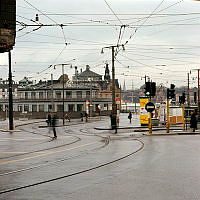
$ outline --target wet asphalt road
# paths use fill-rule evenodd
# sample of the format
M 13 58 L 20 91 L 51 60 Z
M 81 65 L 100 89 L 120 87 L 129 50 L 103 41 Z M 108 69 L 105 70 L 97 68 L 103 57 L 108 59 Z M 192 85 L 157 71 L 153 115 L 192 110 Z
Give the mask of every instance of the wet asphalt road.
M 52 132 L 48 133 L 48 129 L 43 126 L 44 122 L 32 125 L 24 126 L 22 131 L 13 133 L 0 132 L 0 199 L 19 200 L 42 200 L 46 199 L 51 200 L 59 199 L 86 200 L 100 200 L 105 199 L 114 200 L 128 199 L 149 200 L 184 200 L 182 199 L 193 200 L 200 199 L 200 193 L 199 189 L 200 183 L 200 146 L 200 135 L 148 136 L 144 136 L 140 133 L 131 134 L 131 130 L 122 130 L 116 135 L 111 131 L 99 131 L 94 129 L 94 127 L 103 127 L 109 125 L 109 118 L 103 117 L 101 120 L 97 119 L 90 120 L 90 123 L 81 123 L 78 121 L 67 122 L 67 126 L 57 128 L 58 136 L 58 140 L 51 140 Z M 130 126 L 126 115 L 122 115 L 121 119 L 121 123 L 126 126 Z M 138 125 L 137 117 L 135 117 L 134 126 Z

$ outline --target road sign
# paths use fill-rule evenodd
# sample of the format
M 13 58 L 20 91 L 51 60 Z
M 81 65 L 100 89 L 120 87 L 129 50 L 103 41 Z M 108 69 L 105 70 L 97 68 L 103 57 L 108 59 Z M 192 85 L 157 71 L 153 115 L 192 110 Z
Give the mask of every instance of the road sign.
M 153 112 L 155 109 L 155 105 L 151 102 L 150 102 L 146 104 L 145 108 L 147 111 L 148 112 Z

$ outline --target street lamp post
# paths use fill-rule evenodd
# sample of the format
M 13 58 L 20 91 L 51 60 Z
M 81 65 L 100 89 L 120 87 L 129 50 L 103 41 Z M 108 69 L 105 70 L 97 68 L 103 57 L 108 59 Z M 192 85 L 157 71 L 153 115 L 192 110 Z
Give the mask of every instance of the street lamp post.
M 14 129 L 13 120 L 13 102 L 12 87 L 12 78 L 11 63 L 11 53 L 10 49 L 8 53 L 9 59 L 9 130 L 13 130 Z
M 198 104 L 198 115 L 200 115 L 200 84 L 199 86 L 200 82 L 200 79 L 199 81 L 200 77 L 200 69 L 194 69 L 192 70 L 197 70 L 198 74 L 197 80 L 198 79 L 197 81 L 198 87 L 197 87 L 198 89 L 197 93 L 198 99 L 197 104 L 198 102 L 197 106 Z
M 65 106 L 63 105 L 65 105 L 65 101 L 64 96 L 65 98 L 64 91 L 64 85 L 65 87 L 64 82 L 64 66 L 68 66 L 68 65 L 72 66 L 72 64 L 68 63 L 64 63 L 62 64 L 58 64 L 54 65 L 54 67 L 58 66 L 62 66 L 62 94 L 63 92 L 62 97 L 62 111 L 63 125 L 65 124 L 65 118 L 64 120 L 65 113 L 65 109 L 64 111 Z M 74 58 L 72 61 L 75 60 Z
M 112 129 L 115 129 L 115 133 L 117 133 L 117 108 L 115 96 L 115 68 L 114 63 L 116 54 L 115 56 L 115 48 L 117 48 L 122 47 L 124 51 L 124 45 L 113 45 L 111 46 L 110 46 L 102 48 L 101 54 L 102 52 L 103 54 L 103 50 L 104 48 L 108 48 L 110 49 L 111 47 L 112 53 L 112 105 L 111 120 L 111 125 Z

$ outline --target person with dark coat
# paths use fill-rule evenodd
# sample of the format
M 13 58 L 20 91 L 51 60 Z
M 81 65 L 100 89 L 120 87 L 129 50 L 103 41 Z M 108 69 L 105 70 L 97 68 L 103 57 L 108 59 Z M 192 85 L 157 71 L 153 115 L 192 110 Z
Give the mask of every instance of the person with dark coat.
M 81 111 L 80 116 L 82 122 L 83 120 L 83 113 Z
M 195 111 L 192 111 L 191 114 L 190 127 L 191 129 L 192 127 L 193 131 L 194 133 L 197 128 L 197 122 L 196 115 Z
M 47 121 L 47 126 L 49 126 L 50 128 L 51 124 L 51 116 L 52 118 L 51 113 L 48 113 L 46 123 Z
M 85 120 L 87 123 L 88 119 L 88 113 L 86 111 L 85 116 Z
M 130 124 L 132 119 L 132 114 L 130 110 L 129 112 L 128 119 L 130 120 Z
M 58 138 L 57 137 L 56 130 L 57 120 L 57 116 L 54 114 L 53 113 L 51 123 L 53 132 L 54 134 L 54 139 Z

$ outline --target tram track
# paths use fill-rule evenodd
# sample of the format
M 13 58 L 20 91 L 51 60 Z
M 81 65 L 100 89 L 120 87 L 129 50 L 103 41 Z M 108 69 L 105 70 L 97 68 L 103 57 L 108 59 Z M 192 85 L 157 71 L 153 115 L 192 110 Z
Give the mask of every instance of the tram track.
M 122 160 L 134 155 L 135 154 L 140 151 L 144 148 L 144 142 L 138 139 L 132 139 L 134 140 L 138 142 L 139 142 L 140 146 L 139 148 L 132 152 L 120 157 L 113 160 L 107 161 L 109 162 L 102 163 L 93 167 L 92 167 L 79 171 L 70 174 L 66 174 L 62 176 L 60 176 L 50 179 L 38 182 L 31 184 L 26 185 L 17 187 L 15 188 L 8 189 L 0 191 L 0 194 L 10 193 L 12 192 L 21 190 L 36 186 L 48 183 L 57 181 L 63 179 L 75 176 L 92 171 L 97 170 L 97 169 L 105 167 L 109 165 L 114 164 Z
M 9 175 L 26 171 L 33 169 L 38 168 L 49 165 L 52 165 L 58 163 L 63 162 L 70 159 L 77 158 L 84 155 L 91 153 L 92 150 L 93 152 L 103 148 L 109 144 L 109 139 L 105 137 L 100 137 L 102 138 L 101 142 L 102 140 L 103 145 L 99 147 L 90 150 L 86 150 L 77 155 L 70 157 L 63 158 L 52 162 L 45 163 L 38 165 L 33 166 L 26 168 L 12 171 L 1 174 L 0 175 L 0 176 L 4 176 Z M 62 145 L 60 145 L 58 146 L 35 151 L 29 152 L 22 154 L 10 156 L 8 157 L 0 158 L 1 159 L 11 158 L 24 155 L 40 152 L 46 151 L 62 147 L 68 145 L 73 144 L 81 140 L 81 138 L 73 135 L 73 137 L 76 137 L 77 139 L 77 141 L 76 141 Z M 71 134 L 67 133 L 71 136 Z M 66 128 L 65 131 L 66 133 Z
M 72 141 L 72 142 L 60 145 L 47 148 L 33 151 L 23 153 L 15 155 L 3 157 L 0 158 L 0 160 L 5 159 L 17 157 L 25 155 L 33 154 L 36 153 L 50 150 L 59 148 L 64 147 L 68 145 L 70 145 L 78 142 L 81 141 L 81 138 L 77 136 L 73 136 L 75 135 L 72 136 L 75 138 L 75 141 Z M 24 129 L 23 130 L 29 133 L 33 133 L 33 131 L 29 131 Z M 36 132 L 34 132 L 34 134 L 39 134 Z M 41 135 L 40 133 L 39 135 Z
M 76 140 L 72 142 L 56 146 L 43 149 L 33 151 L 22 153 L 15 155 L 8 156 L 4 157 L 1 157 L 0 160 L 12 158 L 21 156 L 26 155 L 32 154 L 36 153 L 50 150 L 59 148 L 64 147 L 68 145 L 74 144 L 75 143 L 81 141 L 81 138 L 73 134 L 73 136 L 73 137 L 77 139 Z M 38 133 L 38 132 L 27 130 L 25 128 L 21 128 L 21 130 L 25 131 L 32 134 L 46 136 L 46 137 L 50 137 L 52 140 L 53 136 L 52 138 L 51 136 Z M 37 123 L 41 123 L 39 122 L 32 122 L 34 123 L 30 123 L 24 124 L 25 125 L 24 126 Z M 64 125 L 65 130 L 65 134 L 66 133 L 70 135 L 68 136 L 72 136 L 72 134 L 67 133 L 66 130 L 65 126 Z M 22 127 L 24 125 L 19 125 Z M 106 138 L 102 137 L 101 138 L 105 139 Z M 98 137 L 100 137 L 100 136 L 95 135 Z M 84 134 L 79 134 L 82 135 Z M 51 141 L 46 141 L 49 142 Z M 81 132 L 81 129 L 80 130 Z

